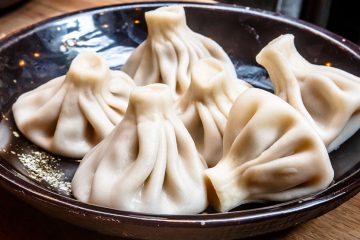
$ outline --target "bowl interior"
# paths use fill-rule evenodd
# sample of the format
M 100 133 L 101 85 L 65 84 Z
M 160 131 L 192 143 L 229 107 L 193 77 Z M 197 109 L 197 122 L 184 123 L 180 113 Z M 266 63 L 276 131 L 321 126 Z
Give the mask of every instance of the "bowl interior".
M 162 4 L 137 4 L 111 7 L 88 11 L 51 20 L 35 26 L 14 35 L 0 42 L 0 174 L 5 172 L 26 189 L 43 194 L 64 202 L 90 209 L 96 209 L 102 212 L 110 212 L 115 215 L 123 212 L 78 203 L 71 195 L 70 182 L 79 162 L 72 159 L 67 159 L 48 154 L 25 139 L 15 126 L 11 111 L 11 106 L 20 94 L 34 88 L 55 77 L 65 74 L 71 61 L 80 51 L 89 50 L 96 51 L 102 55 L 113 69 L 120 69 L 133 49 L 146 38 L 146 25 L 144 19 L 144 12 L 157 7 Z M 324 31 L 275 15 L 247 9 L 195 4 L 185 4 L 188 24 L 192 29 L 217 41 L 231 57 L 236 67 L 238 76 L 261 88 L 272 91 L 272 85 L 265 70 L 256 64 L 255 56 L 268 42 L 281 34 L 290 33 L 295 34 L 295 43 L 300 53 L 310 62 L 322 65 L 330 64 L 360 77 L 360 67 L 359 48 L 343 39 Z M 343 182 L 360 170 L 360 136 L 359 132 L 330 155 L 335 172 L 334 185 Z M 263 209 L 277 209 L 295 207 L 307 201 L 331 193 L 326 191 L 286 203 L 257 203 L 241 206 L 231 212 L 251 212 Z M 210 208 L 207 213 L 215 216 L 224 216 L 213 213 Z

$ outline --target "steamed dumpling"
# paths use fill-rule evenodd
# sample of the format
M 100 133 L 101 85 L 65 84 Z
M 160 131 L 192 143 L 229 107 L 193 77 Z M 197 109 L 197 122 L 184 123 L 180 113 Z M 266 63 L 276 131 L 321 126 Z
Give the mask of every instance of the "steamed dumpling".
M 209 57 L 213 57 L 225 64 L 230 74 L 236 78 L 236 73 L 233 65 L 229 57 L 219 45 L 211 39 L 194 32 L 187 26 L 184 9 L 183 6 L 175 6 L 163 7 L 145 13 L 145 17 L 148 30 L 148 37 L 133 53 L 124 65 L 123 70 L 133 78 L 136 84 L 141 86 L 153 83 L 164 83 L 170 86 L 171 90 L 179 95 L 183 94 L 187 89 L 191 82 L 190 70 L 191 66 L 201 58 Z
M 95 53 L 89 52 L 82 52 L 72 62 L 69 70 L 66 75 L 54 79 L 31 91 L 20 96 L 13 106 L 13 112 L 16 124 L 21 132 L 35 144 L 52 153 L 73 158 L 82 158 L 88 151 L 109 134 L 116 124 L 120 122 L 127 108 L 130 92 L 135 86 L 131 78 L 122 72 L 110 70 L 103 59 Z
M 316 65 L 310 63 L 301 56 L 295 48 L 293 35 L 287 34 L 279 37 L 271 42 L 260 52 L 256 58 L 257 62 L 265 67 L 269 74 L 277 95 L 286 101 L 302 114 L 317 131 L 327 146 L 329 152 L 335 149 L 360 129 L 360 78 L 336 68 Z
M 112 133 L 87 154 L 83 159 L 72 181 L 72 190 L 75 197 L 83 202 L 104 206 L 121 210 L 149 213 L 164 214 L 193 214 L 201 212 L 207 207 L 207 201 L 206 190 L 202 173 L 205 167 L 198 154 L 194 143 L 190 135 L 174 111 L 172 95 L 168 87 L 163 84 L 152 84 L 144 87 L 137 87 L 131 94 L 128 108 L 124 118 L 115 128 Z
M 300 114 L 283 100 L 272 94 L 259 89 L 252 88 L 241 94 L 230 111 L 224 134 L 224 153 L 223 157 L 216 166 L 205 171 L 207 182 L 210 203 L 218 212 L 225 212 L 243 203 L 256 200 L 286 201 L 319 191 L 325 188 L 332 182 L 334 174 L 325 146 L 319 136 Z
M 250 87 L 245 81 L 234 79 L 227 71 L 223 64 L 219 61 L 213 58 L 205 58 L 193 65 L 191 72 L 191 84 L 187 91 L 179 100 L 177 107 L 181 119 L 193 138 L 199 152 L 210 167 L 214 166 L 222 156 L 222 143 L 223 135 L 229 112 L 236 98 L 244 91 Z

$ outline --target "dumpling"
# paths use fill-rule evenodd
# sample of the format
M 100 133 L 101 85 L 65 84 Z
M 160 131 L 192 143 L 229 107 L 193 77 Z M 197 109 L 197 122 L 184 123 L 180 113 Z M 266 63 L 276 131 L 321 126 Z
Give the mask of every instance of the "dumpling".
M 122 70 L 131 76 L 137 85 L 143 86 L 152 83 L 164 83 L 170 86 L 171 90 L 178 95 L 184 94 L 190 84 L 191 79 L 190 72 L 191 65 L 198 61 L 199 59 L 207 57 L 213 57 L 225 64 L 230 74 L 235 78 L 236 74 L 234 67 L 229 57 L 219 45 L 211 39 L 192 31 L 186 24 L 185 12 L 182 6 L 177 5 L 175 6 L 162 7 L 145 13 L 145 17 L 148 30 L 148 36 L 146 40 L 136 48 L 125 64 Z
M 131 78 L 121 71 L 113 71 L 109 69 L 104 59 L 95 53 L 91 52 L 82 52 L 72 62 L 67 75 L 56 78 L 29 92 L 22 94 L 14 104 L 12 108 L 16 124 L 20 131 L 35 144 L 52 153 L 73 158 L 82 158 L 88 151 L 109 134 L 116 124 L 120 122 L 127 108 L 130 92 L 135 86 Z
M 303 115 L 317 131 L 327 146 L 329 152 L 335 149 L 360 129 L 360 78 L 336 68 L 311 64 L 300 55 L 296 49 L 294 43 L 294 36 L 290 34 L 286 34 L 275 39 L 262 49 L 256 58 L 257 62 L 265 67 L 269 74 L 274 86 L 276 95 L 285 100 Z
M 224 156 L 215 167 L 206 170 L 205 175 L 210 203 L 218 212 L 225 212 L 246 202 L 258 200 L 286 201 L 307 195 L 324 189 L 332 182 L 334 174 L 326 148 L 319 136 L 301 115 L 293 108 L 280 98 L 263 90 L 252 88 L 241 94 L 230 111 L 224 134 Z
M 206 189 L 203 177 L 203 171 L 205 167 L 199 156 L 191 136 L 175 113 L 171 92 L 165 84 L 151 84 L 146 86 L 135 88 L 130 96 L 129 106 L 123 120 L 115 128 L 112 133 L 108 136 L 84 157 L 72 181 L 72 190 L 75 197 L 82 202 L 104 206 L 116 209 L 136 212 L 160 214 L 193 214 L 201 212 L 207 207 L 207 200 Z
M 177 105 L 178 114 L 194 140 L 198 150 L 210 168 L 213 166 L 222 158 L 222 139 L 229 111 L 239 94 L 249 88 L 250 85 L 243 81 L 232 78 L 222 63 L 214 58 L 204 58 L 192 66 L 191 73 L 191 82 L 190 86 L 185 94 L 179 98 Z

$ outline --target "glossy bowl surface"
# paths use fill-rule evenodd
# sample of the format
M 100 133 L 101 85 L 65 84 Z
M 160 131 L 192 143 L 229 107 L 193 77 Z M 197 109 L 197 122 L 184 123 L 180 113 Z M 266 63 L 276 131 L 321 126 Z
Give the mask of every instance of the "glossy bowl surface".
M 141 3 L 137 4 L 116 5 L 68 14 L 48 20 L 27 28 L 0 41 L 0 185 L 24 200 L 46 213 L 69 222 L 97 231 L 118 236 L 147 239 L 230 239 L 247 237 L 285 229 L 323 214 L 338 206 L 360 191 L 360 132 L 356 134 L 330 156 L 335 172 L 335 182 L 322 192 L 289 202 L 277 203 L 247 204 L 227 213 L 213 213 L 210 208 L 205 214 L 177 216 L 165 215 L 151 215 L 114 210 L 82 203 L 74 199 L 70 194 L 69 183 L 78 165 L 77 161 L 52 156 L 28 142 L 19 132 L 14 124 L 11 112 L 11 106 L 19 95 L 55 77 L 65 74 L 71 61 L 80 50 L 95 50 L 105 57 L 112 68 L 119 69 L 135 47 L 146 38 L 146 26 L 144 22 L 144 12 L 161 6 L 167 3 Z M 271 91 L 272 87 L 265 71 L 256 64 L 255 56 L 268 42 L 281 34 L 294 33 L 296 45 L 303 56 L 313 63 L 320 64 L 329 64 L 360 76 L 360 50 L 358 46 L 334 34 L 304 22 L 287 18 L 273 13 L 224 5 L 214 5 L 185 3 L 188 25 L 194 30 L 212 38 L 222 45 L 234 62 L 239 76 L 257 86 Z

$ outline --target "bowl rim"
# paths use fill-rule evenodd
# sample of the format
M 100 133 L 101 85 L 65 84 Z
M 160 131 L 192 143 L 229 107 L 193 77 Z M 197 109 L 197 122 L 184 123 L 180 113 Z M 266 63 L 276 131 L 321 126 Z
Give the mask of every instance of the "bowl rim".
M 122 211 L 84 203 L 72 198 L 67 197 L 38 186 L 19 177 L 19 173 L 11 166 L 4 161 L 0 163 L 0 185 L 11 192 L 26 198 L 34 198 L 38 201 L 54 205 L 75 213 L 100 216 L 105 219 L 117 219 L 123 222 L 136 222 L 141 221 L 142 225 L 153 226 L 177 226 L 190 227 L 202 225 L 221 227 L 222 226 L 245 224 L 257 221 L 263 221 L 277 217 L 294 215 L 320 207 L 328 204 L 335 208 L 334 202 L 343 202 L 355 195 L 360 191 L 360 167 L 356 170 L 322 191 L 304 198 L 298 199 L 260 208 L 223 213 L 219 213 L 186 215 L 159 215 Z M 219 10 L 243 13 L 248 13 L 265 18 L 287 23 L 296 27 L 305 29 L 323 37 L 351 53 L 358 58 L 360 58 L 360 46 L 353 43 L 338 35 L 320 27 L 304 21 L 286 16 L 276 13 L 247 7 L 224 4 L 201 3 L 195 2 L 165 2 L 143 2 L 120 4 L 116 4 L 76 11 L 49 18 L 11 33 L 0 40 L 0 52 L 7 47 L 16 41 L 44 28 L 53 23 L 68 20 L 73 17 L 79 17 L 90 13 L 95 14 L 104 11 L 114 11 L 145 7 L 150 7 L 154 8 L 166 5 L 182 4 L 185 7 Z

